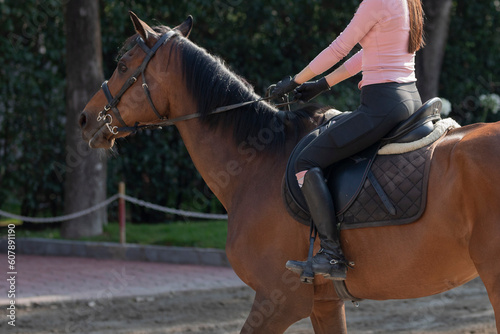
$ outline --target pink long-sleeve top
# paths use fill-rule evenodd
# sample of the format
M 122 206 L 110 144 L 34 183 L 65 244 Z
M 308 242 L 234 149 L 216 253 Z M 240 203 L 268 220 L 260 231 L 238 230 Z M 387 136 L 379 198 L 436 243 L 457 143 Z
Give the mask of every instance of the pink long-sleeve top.
M 346 56 L 358 43 L 362 46 L 361 50 L 344 63 L 349 74 L 354 75 L 362 71 L 362 78 L 358 88 L 372 84 L 390 82 L 406 83 L 416 81 L 415 72 L 415 53 L 408 53 L 409 33 L 409 13 L 407 0 L 363 0 L 350 23 L 340 35 L 309 64 L 310 69 L 317 75 L 321 74 L 333 66 Z

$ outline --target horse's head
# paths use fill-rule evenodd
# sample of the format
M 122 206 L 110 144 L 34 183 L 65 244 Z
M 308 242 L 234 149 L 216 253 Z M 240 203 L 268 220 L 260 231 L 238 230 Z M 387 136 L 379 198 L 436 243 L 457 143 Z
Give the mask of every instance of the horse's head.
M 165 93 L 168 83 L 166 79 L 167 74 L 168 54 L 165 45 L 179 34 L 185 37 L 189 35 L 193 22 L 191 17 L 173 29 L 163 27 L 162 31 L 155 30 L 137 17 L 134 13 L 129 12 L 137 34 L 129 38 L 126 44 L 131 48 L 119 59 L 117 66 L 110 79 L 102 84 L 102 89 L 93 96 L 81 114 L 79 121 L 83 138 L 93 148 L 111 148 L 116 138 L 128 135 L 131 131 L 118 131 L 124 128 L 133 126 L 138 123 L 145 124 L 152 124 L 168 115 L 169 98 Z

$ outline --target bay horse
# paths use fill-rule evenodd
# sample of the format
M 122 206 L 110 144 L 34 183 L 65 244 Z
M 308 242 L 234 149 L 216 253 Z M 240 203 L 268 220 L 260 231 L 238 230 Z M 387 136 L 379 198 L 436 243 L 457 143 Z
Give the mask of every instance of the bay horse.
M 193 22 L 191 17 L 173 29 L 163 26 L 152 28 L 131 12 L 130 16 L 137 34 L 125 42 L 128 49 L 121 58 L 112 76 L 87 104 L 79 119 L 84 140 L 93 148 L 111 148 L 117 138 L 130 134 L 134 125 L 175 124 L 198 171 L 228 212 L 227 256 L 236 274 L 256 292 L 252 308 L 240 333 L 282 333 L 292 324 L 303 318 L 310 317 L 315 333 L 347 333 L 344 303 L 337 295 L 331 282 L 318 276 L 311 285 L 301 284 L 298 276 L 285 269 L 286 260 L 304 260 L 308 255 L 309 228 L 296 222 L 287 212 L 281 197 L 281 187 L 287 159 L 298 141 L 322 121 L 322 111 L 309 108 L 288 112 L 278 110 L 264 100 L 213 116 L 212 111 L 220 107 L 259 99 L 252 87 L 226 67 L 222 61 L 187 39 Z M 350 293 L 357 298 L 378 300 L 415 298 L 436 294 L 466 283 L 479 275 L 484 283 L 496 316 L 496 326 L 500 329 L 500 123 L 471 125 L 450 131 L 437 145 L 431 165 L 426 210 L 418 221 L 406 225 L 343 230 L 340 239 L 347 258 L 355 262 L 355 269 L 348 270 L 346 285 Z M 143 84 L 136 82 L 141 75 Z

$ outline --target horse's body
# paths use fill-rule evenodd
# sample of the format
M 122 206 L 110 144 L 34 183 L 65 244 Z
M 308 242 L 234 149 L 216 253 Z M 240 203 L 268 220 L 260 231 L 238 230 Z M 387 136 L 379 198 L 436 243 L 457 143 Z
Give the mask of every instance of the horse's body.
M 180 122 L 176 125 L 198 171 L 227 210 L 229 216 L 226 252 L 233 269 L 242 280 L 256 291 L 255 302 L 241 333 L 282 333 L 294 322 L 310 316 L 316 333 L 346 333 L 344 303 L 337 296 L 331 282 L 317 276 L 313 285 L 300 284 L 299 277 L 285 269 L 286 260 L 301 260 L 307 257 L 309 228 L 294 221 L 287 212 L 281 197 L 281 187 L 287 159 L 298 139 L 316 126 L 318 115 L 296 120 L 260 102 L 256 108 L 231 111 L 227 114 Z M 500 123 L 472 125 L 451 131 L 436 147 L 430 173 L 426 211 L 418 221 L 408 225 L 344 230 L 340 237 L 347 258 L 355 262 L 355 268 L 348 271 L 346 284 L 351 294 L 357 298 L 384 300 L 422 297 L 446 291 L 480 276 L 484 282 L 500 329 L 500 172 Z M 204 79 L 198 75 L 186 76 L 186 54 L 181 50 L 189 48 L 200 51 L 198 47 L 180 36 L 162 46 L 147 68 L 146 76 L 155 83 L 150 85 L 152 99 L 163 115 L 173 118 L 199 111 L 202 104 L 196 88 L 189 89 L 190 85 L 201 84 Z M 84 137 L 92 147 L 110 148 L 117 136 L 108 131 L 104 123 L 94 120 L 106 101 L 102 92 L 98 92 L 87 105 L 80 121 Z M 141 86 L 137 84 L 124 95 L 119 106 L 124 120 L 130 124 L 137 122 L 154 123 L 155 117 L 145 101 Z M 245 135 L 245 141 L 231 133 L 241 121 L 242 113 L 256 113 L 255 117 L 240 126 L 259 126 L 260 130 Z M 158 37 L 148 26 L 132 14 L 136 30 L 150 47 Z M 133 69 L 139 66 L 144 54 L 135 46 L 120 62 Z M 126 71 L 116 70 L 109 82 L 110 91 L 115 94 L 127 78 Z M 176 28 L 186 37 L 189 33 L 192 22 L 188 20 Z M 243 83 L 237 90 L 248 89 L 236 102 L 256 96 Z M 229 77 L 218 74 L 219 79 L 234 82 L 240 80 L 223 69 Z M 288 136 L 281 147 L 276 143 L 283 134 L 285 127 Z M 235 103 L 222 96 L 216 103 L 220 105 Z M 219 125 L 210 124 L 210 118 L 220 118 Z M 228 84 L 213 78 L 212 85 Z M 272 114 L 270 119 L 260 114 Z M 291 126 L 300 123 L 304 128 Z M 215 61 L 215 66 L 223 66 Z

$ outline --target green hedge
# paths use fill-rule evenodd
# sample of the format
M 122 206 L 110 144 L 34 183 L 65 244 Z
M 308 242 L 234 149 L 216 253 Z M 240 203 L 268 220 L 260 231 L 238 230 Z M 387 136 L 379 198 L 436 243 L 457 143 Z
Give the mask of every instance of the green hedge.
M 65 140 L 64 128 L 65 118 L 65 63 L 64 59 L 65 43 L 63 30 L 64 24 L 60 1 L 11 1 L 0 6 L 2 21 L 0 25 L 0 48 L 3 60 L 0 69 L 1 82 L 0 87 L 0 205 L 7 203 L 11 207 L 20 207 L 20 212 L 25 215 L 43 214 L 50 215 L 59 214 L 62 210 L 63 200 L 62 181 L 52 167 L 54 162 L 65 162 L 64 144 Z
M 478 1 L 454 1 L 448 41 L 442 69 L 440 84 L 440 95 L 450 101 L 452 106 L 452 116 L 463 124 L 484 121 L 500 121 L 500 114 L 481 103 L 481 96 L 493 94 L 498 96 L 500 92 L 500 70 L 498 63 L 500 52 L 500 1 L 480 0 Z
M 51 216 L 62 213 L 64 169 L 66 159 L 64 126 L 65 120 L 65 46 L 62 0 L 27 0 L 1 4 L 2 19 L 0 46 L 5 60 L 0 72 L 2 79 L 0 90 L 0 207 L 18 208 L 22 214 Z M 125 39 L 134 33 L 128 15 L 130 9 L 150 24 L 178 25 L 190 14 L 194 16 L 194 26 L 190 39 L 223 58 L 239 74 L 243 76 L 261 92 L 269 85 L 301 69 L 346 26 L 360 0 L 331 1 L 307 0 L 301 1 L 273 0 L 261 1 L 224 0 L 208 1 L 203 0 L 179 1 L 163 0 L 125 1 L 101 1 L 101 21 L 105 77 L 109 77 L 116 66 L 117 51 Z M 119 142 L 108 160 L 108 194 L 115 194 L 118 181 L 126 180 L 128 194 L 156 203 L 189 210 L 216 212 L 224 211 L 194 169 L 175 127 L 158 131 L 146 131 Z M 452 115 L 464 122 L 473 122 L 485 118 L 490 121 L 498 119 L 497 114 L 486 113 L 478 98 L 485 94 L 498 93 L 499 71 L 495 61 L 500 53 L 498 20 L 500 16 L 497 2 L 483 0 L 475 2 L 458 2 L 454 4 L 449 40 L 442 74 L 441 95 L 451 101 L 453 108 Z M 356 77 L 333 89 L 322 101 L 342 110 L 355 109 L 359 99 Z M 161 221 L 172 217 L 131 206 L 133 221 Z

